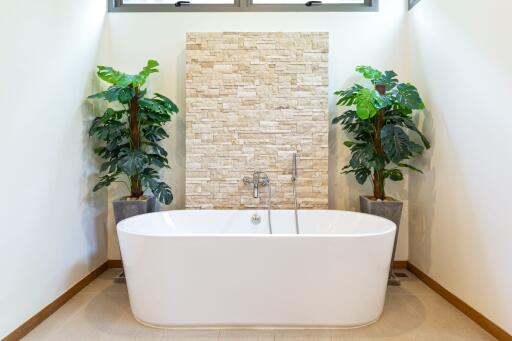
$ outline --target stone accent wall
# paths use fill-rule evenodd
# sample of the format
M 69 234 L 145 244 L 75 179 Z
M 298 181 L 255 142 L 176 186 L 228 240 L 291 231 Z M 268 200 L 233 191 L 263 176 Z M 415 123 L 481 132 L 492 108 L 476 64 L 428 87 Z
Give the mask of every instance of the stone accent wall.
M 254 170 L 265 171 L 271 179 L 273 206 L 277 208 L 293 208 L 291 180 L 292 153 L 298 151 L 298 200 L 301 208 L 328 208 L 328 33 L 191 33 L 187 33 L 186 118 L 186 208 L 241 208 L 266 207 L 268 188 L 263 188 L 260 199 L 252 199 L 252 187 L 243 184 L 242 176 L 251 176 Z

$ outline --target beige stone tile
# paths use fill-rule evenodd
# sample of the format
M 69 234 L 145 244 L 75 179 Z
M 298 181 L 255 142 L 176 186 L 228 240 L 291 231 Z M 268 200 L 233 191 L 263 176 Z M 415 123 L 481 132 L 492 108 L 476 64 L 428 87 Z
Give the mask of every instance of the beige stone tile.
M 275 176 L 291 166 L 291 152 L 299 151 L 299 191 L 301 195 L 301 208 L 327 208 L 328 148 L 328 98 L 327 94 L 328 76 L 327 64 L 328 56 L 328 34 L 312 32 L 298 34 L 269 32 L 251 33 L 236 33 L 238 43 L 232 43 L 233 33 L 208 33 L 204 32 L 187 35 L 187 63 L 186 87 L 187 97 L 186 116 L 187 172 L 186 186 L 187 190 L 186 207 L 199 208 L 266 207 L 266 199 L 251 199 L 247 186 L 241 186 L 241 175 L 250 175 L 252 169 L 266 170 L 276 189 L 289 183 L 289 177 L 282 179 Z M 285 198 L 289 191 L 277 190 L 273 193 L 274 207 L 290 209 L 292 201 Z M 236 179 L 233 192 L 228 195 L 219 188 L 226 188 L 225 179 Z M 316 169 L 319 174 L 303 173 L 303 169 Z M 225 155 L 221 160 L 215 155 Z

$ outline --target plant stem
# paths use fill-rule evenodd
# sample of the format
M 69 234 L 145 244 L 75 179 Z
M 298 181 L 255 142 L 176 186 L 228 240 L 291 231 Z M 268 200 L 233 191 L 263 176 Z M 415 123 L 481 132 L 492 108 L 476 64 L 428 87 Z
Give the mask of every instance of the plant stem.
M 135 93 L 134 97 L 130 100 L 129 105 L 129 109 L 130 139 L 130 144 L 132 151 L 139 150 L 140 148 L 140 138 L 139 133 L 138 120 L 137 115 L 139 111 L 139 106 L 138 101 L 140 93 L 139 87 L 134 87 Z M 135 175 L 130 177 L 131 191 L 131 196 L 137 198 L 143 195 L 142 187 L 139 175 Z
M 374 130 L 374 144 L 376 155 L 384 159 L 385 155 L 381 141 L 381 131 L 384 124 L 384 113 L 385 109 L 380 109 L 375 116 L 373 120 Z M 385 196 L 385 190 L 384 188 L 385 184 L 384 169 L 374 169 L 374 180 L 373 184 L 374 188 L 374 197 L 377 199 L 384 200 Z M 381 96 L 385 94 L 385 85 L 376 85 L 375 87 Z

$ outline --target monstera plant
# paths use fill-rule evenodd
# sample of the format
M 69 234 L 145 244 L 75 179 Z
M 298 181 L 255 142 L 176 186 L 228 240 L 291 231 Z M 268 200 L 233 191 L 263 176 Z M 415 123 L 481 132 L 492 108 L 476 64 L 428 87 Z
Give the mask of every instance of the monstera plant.
M 155 205 L 150 201 L 156 197 L 161 203 L 170 204 L 173 199 L 173 194 L 169 185 L 159 179 L 159 171 L 163 168 L 169 168 L 166 150 L 160 145 L 161 141 L 169 136 L 163 126 L 171 120 L 172 115 L 178 113 L 179 109 L 176 104 L 164 95 L 157 93 L 149 96 L 145 85 L 150 75 L 157 72 L 158 62 L 150 59 L 144 68 L 137 74 L 127 74 L 105 66 L 97 66 L 97 73 L 98 77 L 109 84 L 108 89 L 88 97 L 108 102 L 109 106 L 103 114 L 93 120 L 90 130 L 90 136 L 96 138 L 98 145 L 95 149 L 95 153 L 104 159 L 100 169 L 103 173 L 93 190 L 96 191 L 115 182 L 125 183 L 129 189 L 130 195 L 120 200 L 128 203 L 119 205 L 119 211 L 115 212 L 117 220 L 136 214 L 154 210 L 150 207 Z M 154 197 L 145 197 L 146 192 L 152 193 Z M 116 201 L 113 206 L 116 210 Z
M 400 83 L 397 78 L 397 74 L 393 71 L 382 72 L 369 66 L 359 66 L 355 69 L 365 78 L 364 83 L 354 85 L 347 89 L 334 92 L 339 98 L 337 104 L 344 107 L 348 107 L 341 115 L 333 119 L 332 124 L 341 124 L 343 130 L 350 136 L 350 140 L 343 142 L 351 151 L 351 158 L 348 164 L 343 168 L 342 173 L 347 174 L 354 174 L 358 183 L 364 184 L 369 178 L 373 185 L 373 196 L 360 196 L 360 205 L 363 212 L 379 215 L 388 218 L 396 223 L 398 229 L 402 207 L 402 203 L 395 199 L 385 196 L 385 180 L 398 181 L 403 180 L 404 175 L 402 170 L 407 169 L 418 172 L 422 172 L 409 163 L 410 159 L 422 153 L 425 148 L 431 148 L 428 140 L 418 129 L 412 117 L 414 111 L 426 108 L 415 86 L 408 83 Z M 409 133 L 415 134 L 419 137 L 417 142 L 410 137 Z
M 355 69 L 368 80 L 371 86 L 356 84 L 345 90 L 340 90 L 334 93 L 339 96 L 338 105 L 345 106 L 356 106 L 347 110 L 339 116 L 333 119 L 332 124 L 341 124 L 343 129 L 353 138 L 343 143 L 350 149 L 352 156 L 348 165 L 344 166 L 343 173 L 354 173 L 358 183 L 363 184 L 370 178 L 373 185 L 373 198 L 385 200 L 385 179 L 396 181 L 404 180 L 402 169 L 406 168 L 418 172 L 422 172 L 407 162 L 411 158 L 423 152 L 424 148 L 430 148 L 429 141 L 418 129 L 412 118 L 413 110 L 426 108 L 416 88 L 408 83 L 399 83 L 394 71 L 381 72 L 369 66 L 360 66 Z M 415 143 L 406 132 L 412 132 L 418 135 L 422 144 Z

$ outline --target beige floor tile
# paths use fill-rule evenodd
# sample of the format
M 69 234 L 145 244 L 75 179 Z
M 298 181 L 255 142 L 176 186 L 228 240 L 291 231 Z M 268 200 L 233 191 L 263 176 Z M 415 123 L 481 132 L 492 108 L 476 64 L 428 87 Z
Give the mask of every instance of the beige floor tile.
M 128 298 L 126 294 L 122 293 L 101 293 L 94 296 L 91 300 L 87 302 L 86 306 L 68 321 L 52 336 L 52 340 L 101 340 L 110 339 L 110 332 L 116 324 L 129 309 Z
M 218 330 L 163 330 L 163 334 L 161 340 L 184 341 L 216 341 L 219 339 L 219 335 L 220 331 Z
M 219 334 L 219 340 L 222 341 L 274 341 L 274 332 L 269 330 L 270 331 L 264 330 L 221 330 Z
M 332 341 L 332 335 L 330 330 L 284 330 L 280 331 L 275 331 L 275 341 Z
M 407 294 L 411 295 L 427 294 L 436 295 L 436 293 L 431 290 L 426 284 L 421 281 L 413 274 L 406 270 L 399 270 L 395 271 L 405 273 L 409 276 L 401 279 L 401 286 L 388 286 L 388 294 Z
M 110 336 L 117 339 L 122 340 L 158 340 L 164 335 L 163 330 L 155 328 L 148 327 L 143 325 L 135 320 L 130 310 L 128 309 L 123 315 L 114 325 L 110 331 Z
M 442 335 L 447 338 L 464 338 L 472 340 L 493 339 L 490 335 L 473 321 L 463 314 L 441 297 L 437 295 L 417 295 L 418 302 L 415 306 L 413 300 L 407 300 L 407 303 L 411 305 L 415 310 L 424 309 L 424 320 L 421 326 L 423 330 Z
M 122 283 L 114 283 L 112 279 L 119 274 L 120 270 L 118 269 L 108 269 L 108 270 L 82 290 L 81 293 L 108 293 L 123 292 L 127 292 L 126 284 Z
M 64 305 L 24 338 L 24 340 L 50 340 L 62 326 L 73 318 L 80 311 L 84 309 L 87 304 L 94 296 L 93 294 L 88 294 L 78 293 Z

